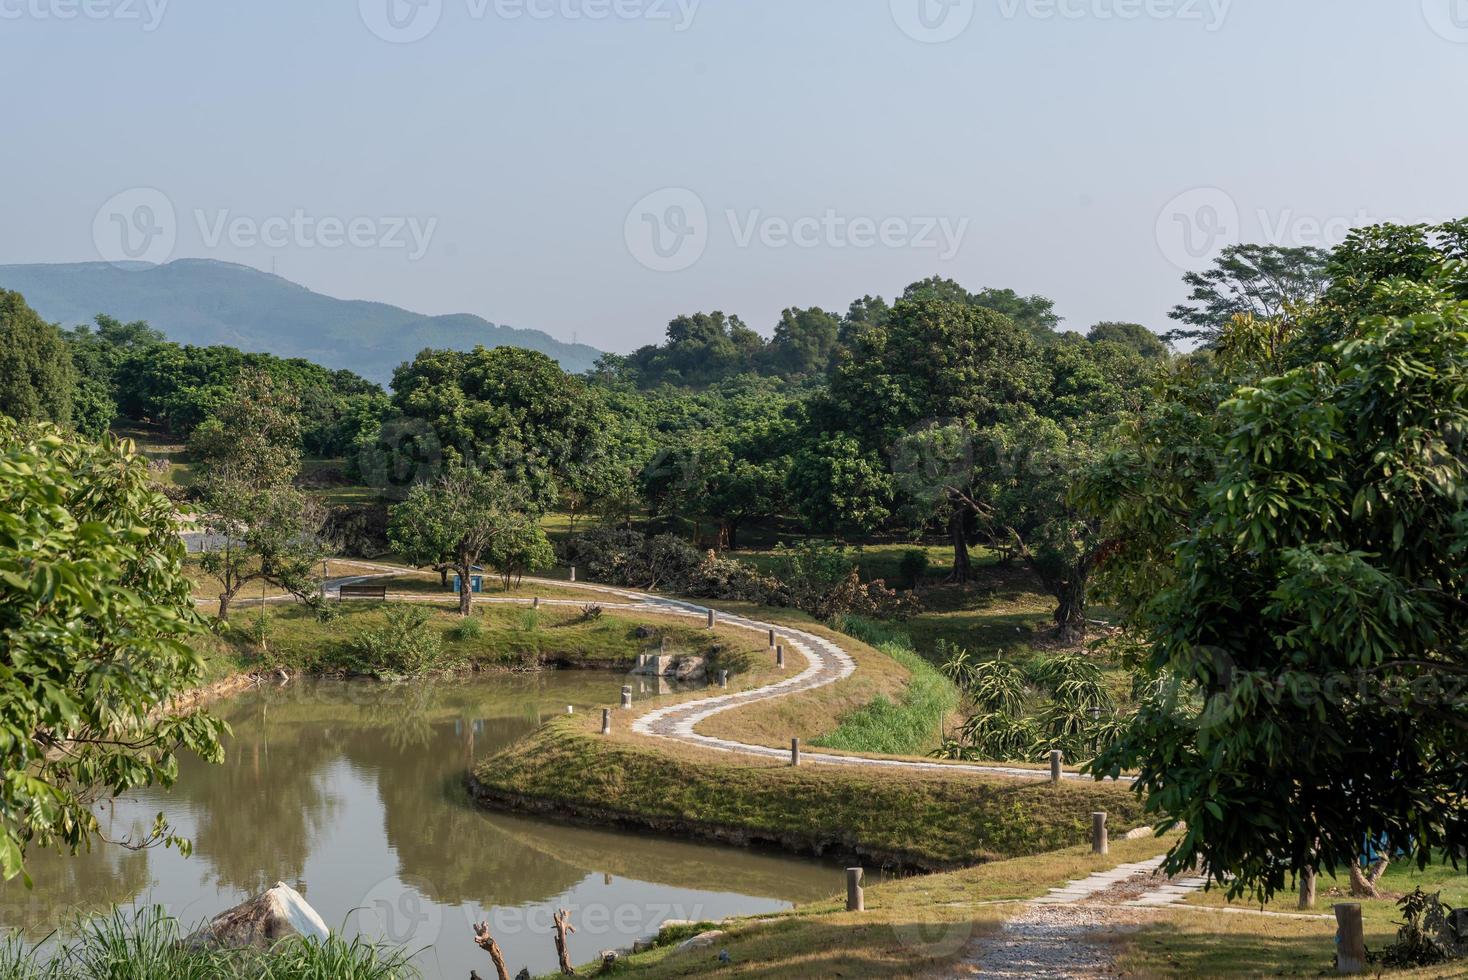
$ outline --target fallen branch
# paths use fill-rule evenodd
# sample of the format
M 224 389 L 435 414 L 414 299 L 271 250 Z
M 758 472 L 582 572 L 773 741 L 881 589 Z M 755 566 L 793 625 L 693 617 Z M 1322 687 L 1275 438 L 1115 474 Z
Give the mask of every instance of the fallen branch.
M 487 922 L 475 925 L 475 943 L 490 955 L 498 974 L 498 980 L 510 980 L 510 978 L 501 949 L 496 941 L 492 936 Z

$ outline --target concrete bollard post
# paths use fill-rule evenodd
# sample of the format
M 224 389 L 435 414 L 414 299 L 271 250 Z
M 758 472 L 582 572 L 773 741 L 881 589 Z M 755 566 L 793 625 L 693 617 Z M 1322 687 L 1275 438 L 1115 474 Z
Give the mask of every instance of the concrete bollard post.
M 631 709 L 633 700 L 633 689 L 629 686 L 624 686 L 621 693 L 622 697 L 622 709 Z
M 569 581 L 573 583 L 577 581 L 577 571 L 576 566 L 572 565 L 569 570 Z
M 605 707 L 602 711 L 602 735 L 609 735 L 611 731 L 611 709 Z
M 1109 853 L 1109 845 L 1107 823 L 1107 814 L 1103 812 L 1094 812 L 1092 816 L 1093 828 L 1093 854 L 1100 855 L 1105 855 Z
M 850 868 L 846 870 L 847 896 L 846 910 L 850 912 L 859 912 L 864 911 L 864 890 L 862 886 L 864 877 L 864 868 Z
M 1050 754 L 1050 766 L 1051 780 L 1052 784 L 1059 784 L 1062 777 L 1062 773 L 1063 753 L 1059 750 L 1052 750 Z
M 566 711 L 566 715 L 574 715 L 574 705 L 568 705 Z
M 719 679 L 720 687 L 726 689 L 728 688 L 728 684 L 729 672 L 726 670 L 721 670 L 719 674 Z
M 777 645 L 776 650 L 776 667 L 780 669 L 784 669 L 784 650 L 783 645 Z
M 792 738 L 791 743 L 791 765 L 797 768 L 800 764 L 800 738 Z
M 539 596 L 534 596 L 532 603 L 532 609 L 539 609 L 541 600 Z
M 776 646 L 776 633 L 774 629 L 770 629 L 768 632 L 768 647 L 773 650 Z
M 707 628 L 712 629 L 715 627 L 716 621 L 716 614 L 714 610 L 710 609 L 707 614 Z
M 1338 931 L 1336 936 L 1337 956 L 1337 974 L 1355 974 L 1364 972 L 1366 968 L 1366 952 L 1362 914 L 1362 906 L 1358 903 L 1341 903 L 1333 906 L 1338 925 Z

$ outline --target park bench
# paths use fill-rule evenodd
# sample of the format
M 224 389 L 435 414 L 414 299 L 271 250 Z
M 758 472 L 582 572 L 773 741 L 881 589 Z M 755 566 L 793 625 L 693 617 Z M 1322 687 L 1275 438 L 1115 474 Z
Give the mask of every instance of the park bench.
M 340 587 L 338 602 L 348 599 L 373 599 L 381 601 L 385 601 L 387 597 L 387 586 L 370 584 L 345 584 Z

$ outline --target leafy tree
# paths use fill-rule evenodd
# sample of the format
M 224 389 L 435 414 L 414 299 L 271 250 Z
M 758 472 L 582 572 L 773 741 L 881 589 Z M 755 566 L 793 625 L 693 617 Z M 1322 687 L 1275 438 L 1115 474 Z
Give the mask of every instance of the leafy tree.
M 609 420 L 584 382 L 569 376 L 551 358 L 533 351 L 504 347 L 491 350 L 480 347 L 471 352 L 423 351 L 412 363 L 401 366 L 394 376 L 394 403 L 406 418 L 423 420 L 437 434 L 447 461 L 469 468 L 499 469 L 508 481 L 525 489 L 529 503 L 540 511 L 555 505 L 562 485 L 580 462 L 590 458 Z
M 1085 337 L 1092 343 L 1113 343 L 1127 348 L 1148 359 L 1165 359 L 1169 353 L 1168 345 L 1159 336 L 1140 324 L 1127 322 L 1106 321 L 1094 325 Z
M 506 591 L 518 586 L 525 575 L 547 570 L 555 565 L 555 551 L 540 524 L 527 515 L 518 515 L 519 519 L 507 522 L 506 527 L 492 541 L 485 555 L 486 564 L 500 574 Z
M 168 708 L 173 699 L 203 681 L 203 664 L 188 642 L 203 629 L 194 607 L 173 505 L 151 485 L 146 465 L 126 444 L 110 440 L 96 443 L 66 436 L 51 428 L 23 428 L 0 417 L 0 663 L 0 749 L 7 777 L 0 785 L 0 871 L 7 880 L 23 874 L 29 848 L 85 849 L 101 833 L 92 803 L 154 783 L 170 785 L 177 774 L 177 754 L 184 749 L 219 763 L 223 724 L 200 713 L 184 715 Z M 177 842 L 160 816 L 150 840 Z
M 1187 833 L 1167 857 L 1173 871 L 1201 863 L 1219 881 L 1230 875 L 1232 892 L 1274 893 L 1293 875 L 1356 867 L 1363 840 L 1383 841 L 1425 863 L 1468 844 L 1468 812 L 1463 805 L 1468 739 L 1460 697 L 1468 672 L 1468 571 L 1468 454 L 1468 222 L 1433 229 L 1384 227 L 1360 230 L 1333 254 L 1323 299 L 1289 319 L 1236 318 L 1174 383 L 1081 487 L 1108 535 L 1103 582 L 1148 646 L 1139 667 L 1171 688 L 1168 698 L 1149 699 L 1117 744 L 1101 756 L 1095 771 L 1140 770 L 1137 788 L 1163 825 L 1186 822 Z
M 911 301 L 927 299 L 954 303 L 995 312 L 1003 315 L 1041 344 L 1053 342 L 1062 319 L 1054 313 L 1053 300 L 1037 295 L 1023 297 L 1011 289 L 986 288 L 972 294 L 954 280 L 935 277 L 910 285 L 904 292 L 902 299 Z
M 22 295 L 12 291 L 0 290 L 0 412 L 20 421 L 49 421 L 64 426 L 71 425 L 76 378 L 74 365 L 58 328 L 46 322 L 27 305 Z
M 1318 298 L 1328 283 L 1326 272 L 1327 252 L 1311 247 L 1294 248 L 1248 244 L 1237 244 L 1226 247 L 1207 271 L 1186 273 L 1183 282 L 1191 288 L 1189 303 L 1176 306 L 1168 316 L 1184 325 L 1163 336 L 1169 343 L 1182 340 L 1211 344 L 1230 320 L 1237 315 L 1250 315 L 1263 319 L 1281 316 L 1293 304 L 1306 304 Z
M 890 474 L 875 455 L 863 451 L 854 438 L 838 435 L 825 438 L 795 455 L 788 479 L 788 491 L 807 527 L 817 531 L 834 532 L 850 528 L 869 534 L 887 521 L 891 514 L 893 486 Z
M 770 348 L 770 357 L 778 372 L 785 376 L 823 375 L 829 367 L 837 344 L 840 322 L 836 317 L 814 306 L 809 309 L 786 309 L 775 329 Z
M 243 373 L 235 383 L 233 394 L 216 408 L 208 419 L 195 429 L 190 439 L 190 450 L 205 469 L 206 475 L 227 476 L 255 486 L 274 486 L 288 484 L 299 471 L 301 461 L 299 399 L 295 392 L 280 385 L 267 372 L 251 370 Z
M 527 493 L 496 471 L 452 464 L 438 480 L 414 487 L 405 500 L 390 511 L 389 540 L 398 551 L 420 557 L 430 552 L 421 550 L 431 541 L 451 541 L 452 566 L 460 578 L 460 613 L 467 618 L 472 612 L 472 591 L 469 587 L 474 571 L 500 539 L 512 537 L 525 519 Z

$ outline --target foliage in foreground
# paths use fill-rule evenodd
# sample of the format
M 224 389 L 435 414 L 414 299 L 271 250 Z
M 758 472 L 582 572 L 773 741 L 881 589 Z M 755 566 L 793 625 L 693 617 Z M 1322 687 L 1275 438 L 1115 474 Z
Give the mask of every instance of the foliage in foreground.
M 50 427 L 26 428 L 0 415 L 0 762 L 6 775 L 0 786 L 0 873 L 7 880 L 23 873 L 27 847 L 57 847 L 75 852 L 89 845 L 99 828 L 91 803 L 152 783 L 171 784 L 177 774 L 176 753 L 185 749 L 219 762 L 223 724 L 202 714 L 183 716 L 159 709 L 203 680 L 203 662 L 186 642 L 203 630 L 192 599 L 173 505 L 151 485 L 146 463 L 115 439 L 98 443 L 67 437 Z M 160 814 L 153 836 L 186 846 L 170 836 Z
M 1096 763 L 1098 773 L 1139 769 L 1137 788 L 1162 826 L 1186 824 L 1187 833 L 1168 858 L 1173 873 L 1201 862 L 1213 878 L 1267 897 L 1301 872 L 1355 867 L 1364 841 L 1383 841 L 1425 864 L 1441 851 L 1459 853 L 1468 840 L 1468 728 L 1464 692 L 1468 677 L 1468 452 L 1468 221 L 1433 229 L 1385 226 L 1357 231 L 1331 258 L 1331 286 L 1318 304 L 1268 322 L 1239 318 L 1221 337 L 1216 351 L 1186 366 L 1081 490 L 1105 521 L 1109 556 L 1102 570 L 1109 593 L 1149 645 L 1137 664 L 1146 675 L 1172 685 L 1172 696 L 1148 702 L 1120 742 Z
M 78 937 L 54 950 L 32 950 L 13 937 L 0 944 L 0 976 L 10 980 L 412 980 L 420 975 L 403 953 L 381 949 L 358 939 L 348 941 L 334 935 L 325 942 L 292 938 L 279 944 L 269 953 L 187 949 L 182 945 L 179 924 L 156 906 L 129 913 L 121 911 L 80 923 Z

